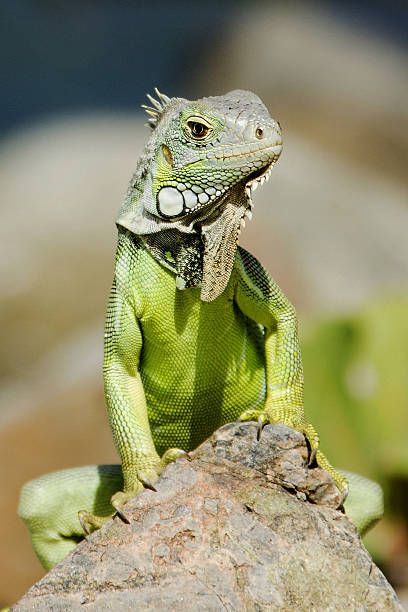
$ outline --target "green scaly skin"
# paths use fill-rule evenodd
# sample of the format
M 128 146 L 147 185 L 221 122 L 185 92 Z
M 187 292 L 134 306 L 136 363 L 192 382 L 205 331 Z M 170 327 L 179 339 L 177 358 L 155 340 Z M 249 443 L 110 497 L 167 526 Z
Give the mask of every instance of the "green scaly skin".
M 348 486 L 345 476 L 334 470 L 320 450 L 317 433 L 305 417 L 303 406 L 303 375 L 295 309 L 258 261 L 237 245 L 243 219 L 252 213 L 251 188 L 266 176 L 281 152 L 281 130 L 257 96 L 249 92 L 237 91 L 192 102 L 159 94 L 147 110 L 154 131 L 140 160 L 118 219 L 119 236 L 114 280 L 107 311 L 104 369 L 105 393 L 109 420 L 123 466 L 93 466 L 58 472 L 28 483 L 23 490 L 19 511 L 30 530 L 34 548 L 47 569 L 62 558 L 83 534 L 76 515 L 78 509 L 82 527 L 89 532 L 101 525 L 114 508 L 126 520 L 125 503 L 145 487 L 152 487 L 164 466 L 203 441 L 222 424 L 236 420 L 258 420 L 260 424 L 282 422 L 304 433 L 319 465 L 329 471 L 345 497 Z M 369 523 L 381 513 L 380 493 L 369 512 Z

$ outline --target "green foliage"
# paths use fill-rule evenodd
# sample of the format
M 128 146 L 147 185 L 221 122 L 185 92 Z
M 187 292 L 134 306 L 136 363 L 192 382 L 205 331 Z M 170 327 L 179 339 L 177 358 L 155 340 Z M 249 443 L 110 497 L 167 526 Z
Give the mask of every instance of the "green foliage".
M 309 419 L 314 422 L 320 435 L 323 450 L 328 452 L 335 465 L 360 472 L 380 482 L 384 486 L 393 510 L 402 511 L 401 503 L 391 493 L 392 483 L 398 478 L 400 494 L 404 500 L 408 497 L 401 489 L 408 491 L 408 446 L 407 442 L 408 420 L 408 297 L 401 297 L 374 302 L 354 315 L 311 323 L 304 332 L 303 353 L 306 386 L 305 391 L 306 411 Z

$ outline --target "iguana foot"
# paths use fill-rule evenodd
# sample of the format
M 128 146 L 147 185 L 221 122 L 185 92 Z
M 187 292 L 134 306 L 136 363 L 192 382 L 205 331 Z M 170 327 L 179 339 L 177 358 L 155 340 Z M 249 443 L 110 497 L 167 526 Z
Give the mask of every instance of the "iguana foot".
M 85 510 L 78 511 L 79 521 L 84 532 L 87 535 L 100 528 L 105 522 L 116 514 L 126 523 L 130 522 L 124 510 L 126 503 L 146 488 L 156 492 L 154 484 L 162 471 L 168 464 L 182 457 L 191 460 L 187 452 L 181 449 L 171 448 L 166 451 L 153 467 L 148 468 L 144 470 L 137 470 L 128 472 L 127 477 L 131 479 L 132 485 L 129 490 L 116 492 L 109 501 L 115 510 L 115 512 L 107 516 L 97 516 Z
M 87 535 L 100 528 L 105 522 L 116 514 L 125 522 L 130 523 L 129 519 L 124 511 L 124 507 L 128 501 L 147 488 L 151 490 L 156 491 L 154 484 L 162 470 L 170 463 L 179 458 L 184 457 L 190 460 L 188 453 L 180 449 L 168 449 L 158 461 L 153 468 L 142 470 L 136 470 L 136 476 L 133 476 L 132 486 L 129 490 L 116 492 L 110 499 L 111 504 L 116 511 L 108 516 L 97 516 L 85 510 L 78 511 L 79 521 L 84 532 Z
M 130 522 L 125 512 L 124 507 L 129 500 L 133 498 L 145 488 L 156 491 L 154 484 L 165 467 L 172 462 L 183 457 L 190 459 L 188 453 L 182 449 L 172 448 L 166 451 L 155 465 L 144 470 L 136 469 L 133 474 L 129 469 L 126 475 L 127 479 L 131 481 L 131 487 L 127 490 L 123 491 L 119 491 L 112 496 L 111 503 L 122 520 L 128 523 Z
M 312 424 L 306 422 L 304 418 L 303 408 L 289 410 L 280 408 L 276 409 L 271 409 L 265 408 L 256 410 L 252 409 L 246 411 L 240 415 L 239 420 L 244 421 L 256 420 L 258 422 L 257 439 L 260 439 L 262 431 L 266 424 L 282 423 L 304 434 L 310 448 L 309 465 L 312 465 L 316 461 L 319 467 L 329 472 L 343 496 L 343 503 L 347 496 L 348 490 L 348 482 L 346 477 L 334 469 L 323 453 L 319 449 L 319 438 L 317 433 Z

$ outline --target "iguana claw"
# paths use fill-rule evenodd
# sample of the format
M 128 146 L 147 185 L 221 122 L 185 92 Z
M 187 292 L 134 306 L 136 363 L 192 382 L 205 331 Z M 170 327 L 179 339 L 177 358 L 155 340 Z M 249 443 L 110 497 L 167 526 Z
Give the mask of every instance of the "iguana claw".
M 130 524 L 130 519 L 126 515 L 123 508 L 126 503 L 135 496 L 135 492 L 124 492 L 120 491 L 112 496 L 111 501 L 112 506 L 114 507 L 117 514 L 125 523 Z
M 257 438 L 257 441 L 259 441 L 261 437 L 262 431 L 265 425 L 269 423 L 269 420 L 265 413 L 261 413 L 258 418 Z
M 151 478 L 149 478 L 148 474 L 142 473 L 144 472 L 139 472 L 138 474 L 138 478 L 144 487 L 152 491 L 157 492 L 157 490 L 155 487 Z
M 317 453 L 317 449 L 315 448 L 313 449 L 311 449 L 309 458 L 308 467 L 309 467 L 313 466 L 316 462 Z

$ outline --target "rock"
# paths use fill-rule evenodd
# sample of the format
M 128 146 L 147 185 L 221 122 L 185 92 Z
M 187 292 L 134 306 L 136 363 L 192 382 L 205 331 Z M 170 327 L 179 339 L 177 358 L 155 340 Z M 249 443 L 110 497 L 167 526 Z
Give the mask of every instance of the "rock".
M 181 459 L 167 467 L 157 483 L 157 492 L 146 490 L 127 505 L 128 525 L 116 517 L 82 543 L 65 559 L 29 590 L 13 608 L 15 612 L 30 610 L 171 610 L 181 607 L 193 611 L 241 610 L 402 610 L 394 592 L 363 546 L 354 526 L 342 512 L 336 509 L 341 500 L 329 475 L 319 468 L 307 468 L 308 452 L 303 435 L 283 425 L 266 426 L 258 443 L 256 423 L 235 423 L 224 426 L 194 452 L 190 463 Z

